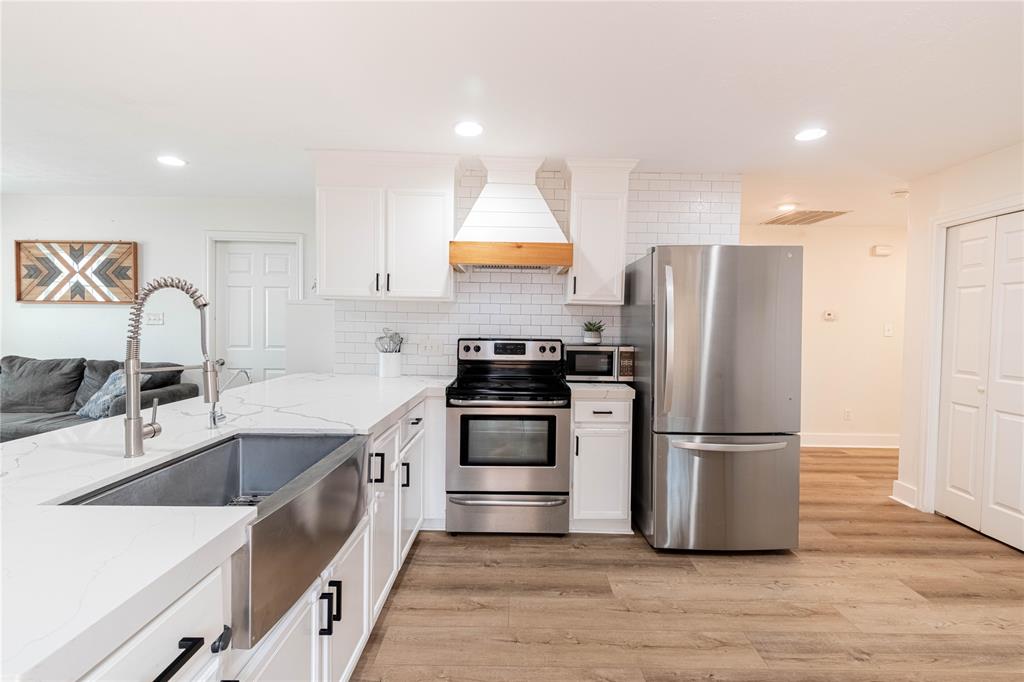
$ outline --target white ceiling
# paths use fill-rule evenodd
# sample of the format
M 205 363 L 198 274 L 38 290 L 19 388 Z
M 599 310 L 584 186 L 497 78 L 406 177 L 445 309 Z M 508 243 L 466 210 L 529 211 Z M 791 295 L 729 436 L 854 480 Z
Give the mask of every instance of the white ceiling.
M 770 208 L 786 193 L 808 208 L 841 208 L 839 202 L 884 196 L 899 183 L 1022 139 L 1021 3 L 448 3 L 69 3 L 2 3 L 3 191 L 14 193 L 210 194 L 309 195 L 312 179 L 308 148 L 349 148 L 548 156 L 590 155 L 640 158 L 642 167 L 737 172 L 772 180 L 745 204 Z M 486 132 L 478 139 L 456 138 L 451 126 L 464 117 L 481 121 Z M 818 143 L 794 143 L 792 134 L 811 123 L 827 127 L 831 135 Z M 857 194 L 812 204 L 810 196 L 829 183 L 833 190 L 857 186 Z M 153 160 L 158 153 L 174 153 L 190 161 L 186 169 L 161 168 Z

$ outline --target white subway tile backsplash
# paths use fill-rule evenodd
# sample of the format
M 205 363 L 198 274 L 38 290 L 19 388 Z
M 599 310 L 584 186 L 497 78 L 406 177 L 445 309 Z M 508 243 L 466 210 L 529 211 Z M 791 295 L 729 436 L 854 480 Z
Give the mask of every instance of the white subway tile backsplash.
M 622 336 L 619 306 L 563 305 L 566 276 L 511 272 L 455 273 L 455 300 L 450 302 L 342 301 L 335 302 L 335 372 L 373 374 L 378 370 L 373 342 L 385 326 L 403 334 L 403 373 L 421 375 L 454 375 L 456 362 L 456 344 L 459 336 L 542 336 L 560 338 L 569 344 L 582 341 L 582 323 L 592 318 L 606 321 L 605 340 L 614 343 Z M 646 171 L 632 173 L 629 182 L 627 253 L 632 260 L 657 244 L 739 244 L 740 175 Z M 541 170 L 537 178 L 541 192 L 563 230 L 568 234 L 569 191 L 561 171 Z M 483 187 L 487 175 L 479 169 L 465 170 L 456 189 L 458 225 L 464 220 Z M 420 352 L 420 345 L 428 343 L 442 351 Z

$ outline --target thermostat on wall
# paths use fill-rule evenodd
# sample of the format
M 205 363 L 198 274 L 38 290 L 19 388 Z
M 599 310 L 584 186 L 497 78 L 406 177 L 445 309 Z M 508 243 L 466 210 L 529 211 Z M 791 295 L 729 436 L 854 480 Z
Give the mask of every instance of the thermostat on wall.
M 870 252 L 873 257 L 886 257 L 892 255 L 894 248 L 892 245 L 882 244 L 872 245 Z

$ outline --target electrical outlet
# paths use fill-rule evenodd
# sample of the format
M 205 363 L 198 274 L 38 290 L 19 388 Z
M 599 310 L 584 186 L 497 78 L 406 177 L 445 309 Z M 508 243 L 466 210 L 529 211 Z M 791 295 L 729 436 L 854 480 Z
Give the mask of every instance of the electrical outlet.
M 145 325 L 150 326 L 160 326 L 164 325 L 164 313 L 160 312 L 147 312 L 145 315 Z
M 427 355 L 439 355 L 442 351 L 442 344 L 438 339 L 429 337 L 423 340 L 418 346 L 420 354 Z
M 848 421 L 846 422 L 852 421 L 852 410 L 848 409 L 844 409 L 843 412 L 843 421 Z
M 883 337 L 894 337 L 894 323 L 888 322 L 883 324 Z

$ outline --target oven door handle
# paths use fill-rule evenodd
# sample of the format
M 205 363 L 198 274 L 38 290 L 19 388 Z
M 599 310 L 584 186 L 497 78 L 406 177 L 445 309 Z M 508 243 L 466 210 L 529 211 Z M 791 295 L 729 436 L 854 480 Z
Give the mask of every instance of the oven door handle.
M 500 400 L 489 400 L 485 399 L 475 400 L 457 399 L 453 398 L 448 400 L 452 406 L 467 407 L 563 407 L 568 405 L 569 401 L 565 399 L 555 400 L 538 400 L 534 401 L 530 400 L 522 401 Z
M 554 507 L 566 504 L 568 498 L 554 498 L 542 500 L 502 500 L 471 498 L 449 497 L 448 499 L 454 504 L 462 506 L 469 506 L 492 507 L 496 506 L 509 507 Z

